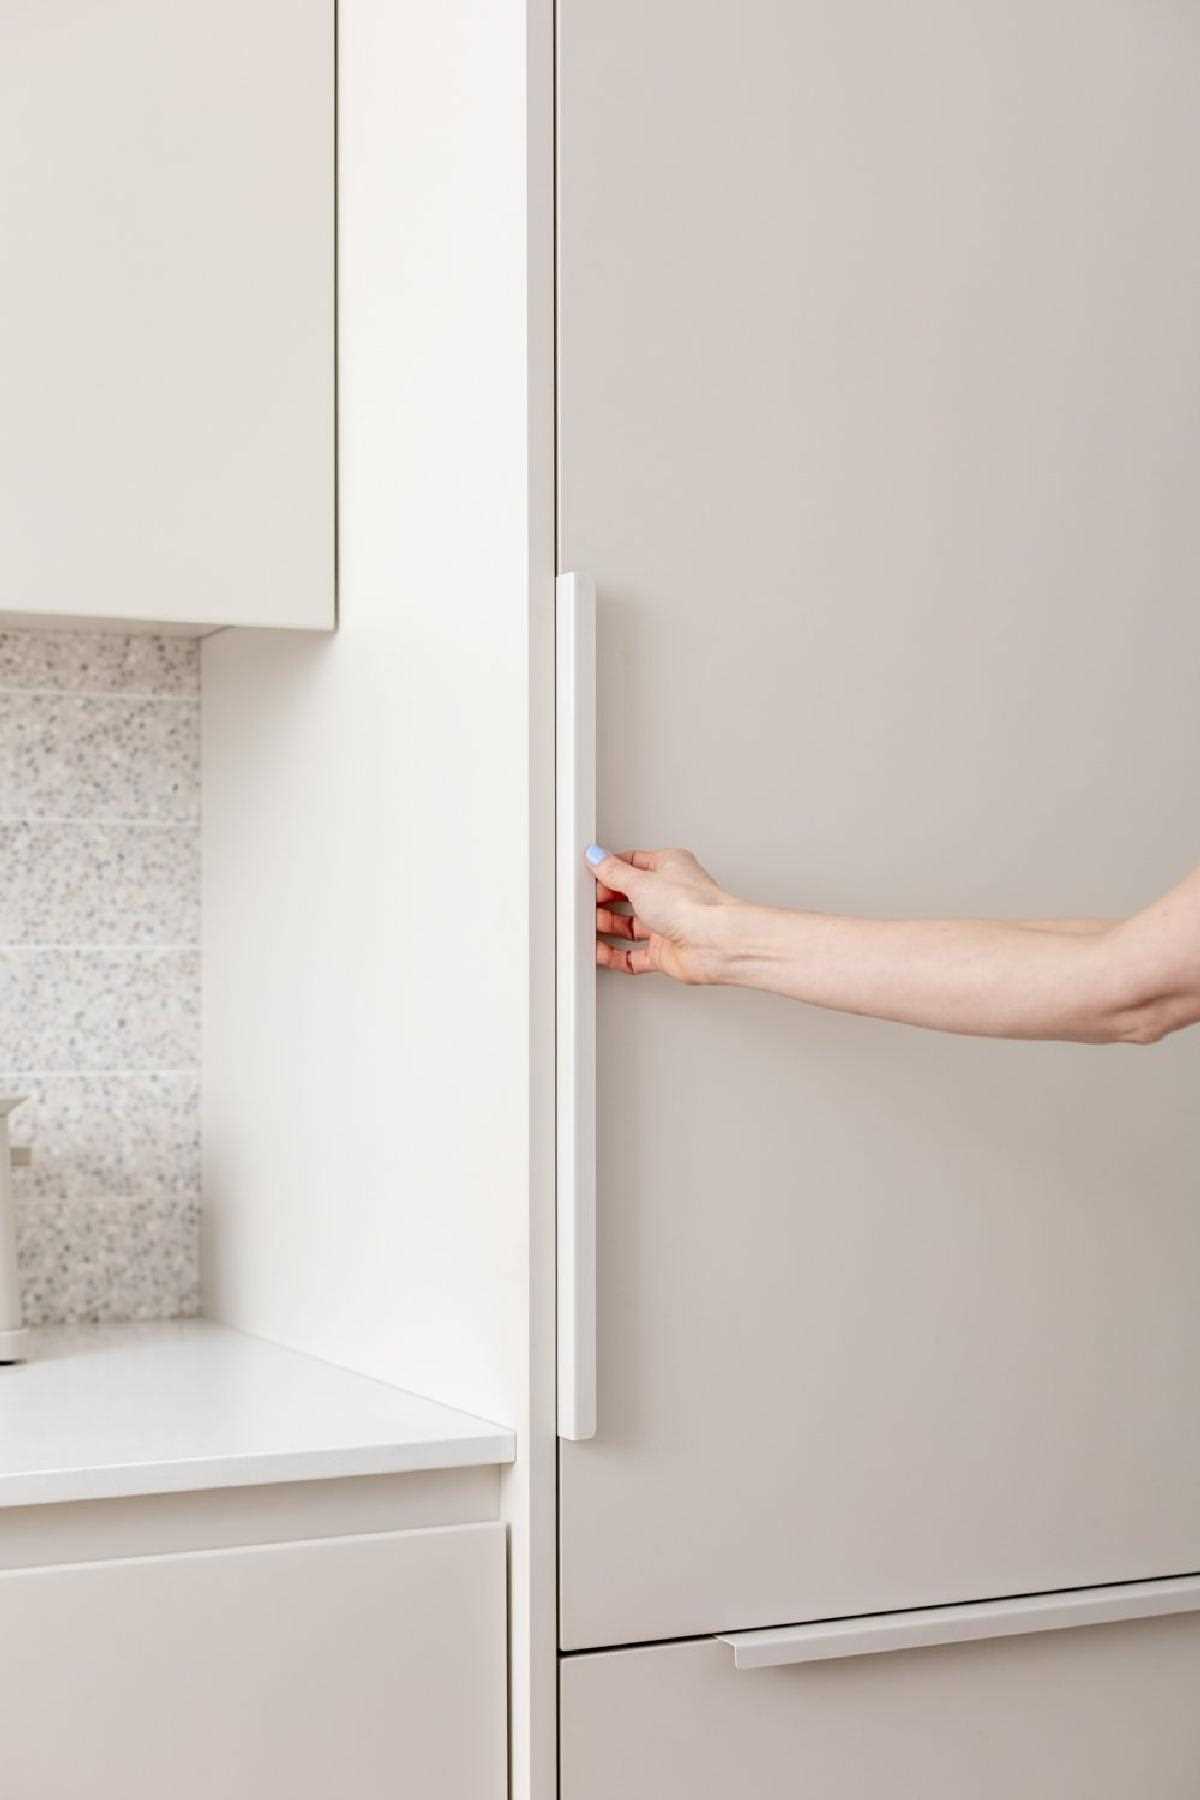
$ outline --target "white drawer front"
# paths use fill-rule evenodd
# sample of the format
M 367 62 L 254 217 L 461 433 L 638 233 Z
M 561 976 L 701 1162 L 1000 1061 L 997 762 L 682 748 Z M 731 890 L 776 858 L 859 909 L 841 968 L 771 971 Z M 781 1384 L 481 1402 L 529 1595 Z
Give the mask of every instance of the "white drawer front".
M 506 1778 L 505 1548 L 501 1525 L 483 1525 L 19 1571 L 0 1575 L 0 1793 L 8 1800 L 67 1800 L 104 1793 L 135 1800 L 329 1800 L 341 1794 L 356 1800 L 502 1800 Z
M 736 1670 L 731 1647 L 714 1640 L 566 1658 L 562 1670 L 562 1800 L 684 1800 L 719 1794 L 731 1800 L 1034 1800 L 1194 1800 L 1200 1789 L 1200 1616 L 1188 1615 L 789 1666 Z

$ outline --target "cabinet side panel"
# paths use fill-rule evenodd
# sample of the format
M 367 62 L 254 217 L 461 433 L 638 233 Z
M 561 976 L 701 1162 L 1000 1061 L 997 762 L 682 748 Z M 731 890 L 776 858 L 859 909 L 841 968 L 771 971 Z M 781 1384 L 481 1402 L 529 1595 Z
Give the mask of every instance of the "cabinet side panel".
M 339 25 L 340 610 L 337 642 L 229 633 L 205 643 L 206 1285 L 210 1307 L 229 1322 L 515 1426 L 520 1450 L 502 1501 L 512 1526 L 514 1794 L 549 1796 L 553 1774 L 553 590 L 551 92 L 549 0 L 452 0 L 429 8 L 344 0 Z
M 206 640 L 203 652 L 206 1009 L 205 1160 L 208 1301 L 230 1323 L 512 1424 L 528 1197 L 527 682 L 528 549 L 525 516 L 524 255 L 520 231 L 525 159 L 514 36 L 463 6 L 413 11 L 351 0 L 340 33 L 340 623 L 336 638 L 229 632 Z

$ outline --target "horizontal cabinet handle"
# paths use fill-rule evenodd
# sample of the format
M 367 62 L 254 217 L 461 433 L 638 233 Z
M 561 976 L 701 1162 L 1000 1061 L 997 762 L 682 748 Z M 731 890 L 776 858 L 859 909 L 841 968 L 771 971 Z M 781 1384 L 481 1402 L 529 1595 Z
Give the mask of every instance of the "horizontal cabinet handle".
M 1200 1574 L 1176 1577 L 1024 1597 L 847 1618 L 791 1627 L 723 1634 L 717 1640 L 732 1647 L 737 1669 L 750 1669 L 887 1652 L 927 1646 L 1094 1625 L 1200 1610 Z

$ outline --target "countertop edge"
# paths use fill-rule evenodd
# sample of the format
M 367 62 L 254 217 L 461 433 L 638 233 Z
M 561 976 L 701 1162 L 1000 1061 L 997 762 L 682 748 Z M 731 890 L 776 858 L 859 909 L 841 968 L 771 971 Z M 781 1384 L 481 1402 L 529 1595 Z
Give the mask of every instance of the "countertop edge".
M 515 1434 L 499 1432 L 495 1435 L 394 1446 L 371 1446 L 334 1451 L 302 1451 L 162 1463 L 71 1468 L 0 1477 L 0 1511 L 33 1505 L 182 1493 L 270 1484 L 510 1465 L 515 1457 Z
M 512 1429 L 412 1390 L 401 1388 L 213 1321 L 196 1320 L 159 1327 L 86 1327 L 66 1339 L 70 1347 L 37 1365 L 35 1386 L 22 1394 L 22 1405 L 4 1409 L 4 1377 L 0 1375 L 0 1417 L 7 1411 L 12 1431 L 0 1463 L 0 1511 L 51 1504 L 500 1466 L 516 1460 L 516 1438 Z M 76 1335 L 84 1395 L 101 1422 L 96 1430 L 67 1416 L 59 1433 L 52 1428 L 59 1384 L 71 1391 Z M 292 1421 L 260 1434 L 244 1430 L 247 1405 Z M 380 1413 L 378 1398 L 391 1392 L 397 1405 Z M 116 1415 L 115 1429 L 106 1432 L 103 1419 L 110 1404 Z M 188 1406 L 195 1406 L 197 1429 L 188 1431 Z M 64 1341 L 50 1329 L 44 1335 L 46 1344 Z M 140 1444 L 142 1408 L 146 1414 L 145 1447 Z M 22 1441 L 22 1421 L 29 1421 L 28 1450 Z M 233 1429 L 220 1427 L 227 1404 Z M 145 1382 L 146 1368 L 158 1371 L 157 1381 Z

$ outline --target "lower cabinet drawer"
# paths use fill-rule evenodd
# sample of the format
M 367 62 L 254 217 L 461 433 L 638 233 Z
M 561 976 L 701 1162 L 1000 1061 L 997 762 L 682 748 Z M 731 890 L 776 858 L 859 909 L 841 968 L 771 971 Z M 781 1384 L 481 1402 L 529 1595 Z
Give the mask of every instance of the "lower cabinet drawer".
M 136 1800 L 328 1800 L 341 1795 L 358 1800 L 501 1800 L 506 1788 L 505 1545 L 500 1524 L 470 1526 L 0 1573 L 0 1794 L 7 1800 L 75 1800 L 90 1794 Z
M 1193 1614 L 787 1666 L 736 1669 L 731 1648 L 717 1639 L 564 1658 L 561 1672 L 562 1800 L 694 1800 L 709 1794 L 735 1800 L 1054 1800 L 1193 1800 L 1200 1794 L 1200 1615 Z

